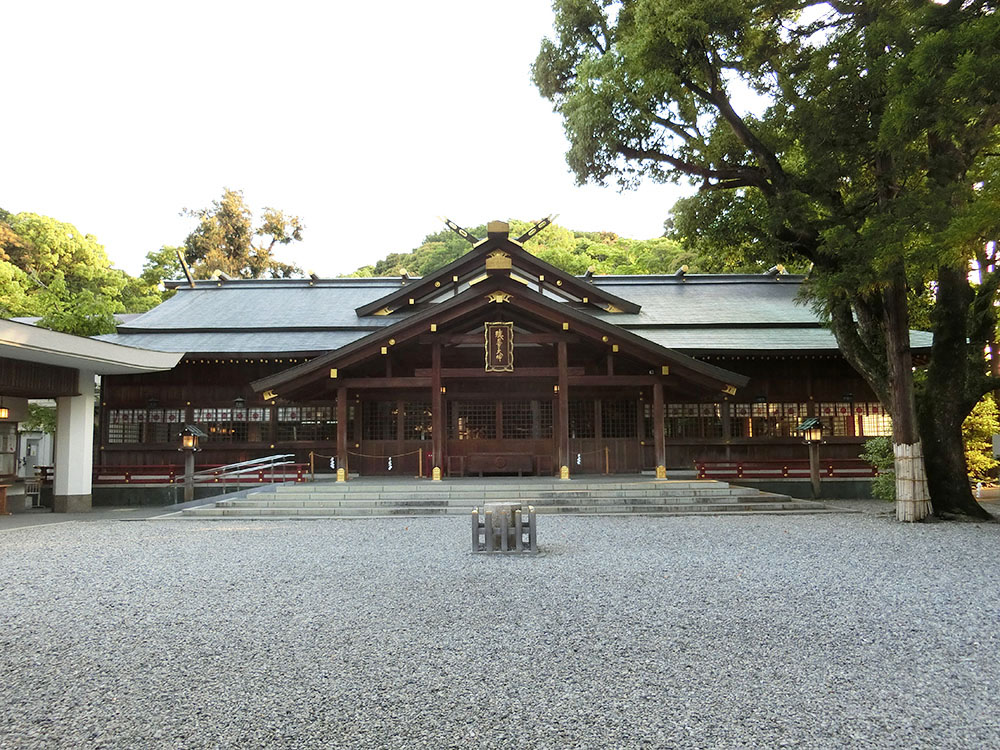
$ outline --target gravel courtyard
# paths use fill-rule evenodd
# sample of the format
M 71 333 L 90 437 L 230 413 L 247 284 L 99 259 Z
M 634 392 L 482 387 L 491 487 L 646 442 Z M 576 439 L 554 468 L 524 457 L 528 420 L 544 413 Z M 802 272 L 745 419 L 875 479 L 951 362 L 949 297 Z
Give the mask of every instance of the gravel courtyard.
M 467 520 L 435 518 L 346 521 L 203 522 L 98 520 L 0 530 L 0 748 L 477 748 L 797 747 L 1000 748 L 1000 524 L 899 525 L 883 517 L 857 514 L 821 516 L 645 518 L 540 517 L 540 554 L 531 558 L 472 555 Z

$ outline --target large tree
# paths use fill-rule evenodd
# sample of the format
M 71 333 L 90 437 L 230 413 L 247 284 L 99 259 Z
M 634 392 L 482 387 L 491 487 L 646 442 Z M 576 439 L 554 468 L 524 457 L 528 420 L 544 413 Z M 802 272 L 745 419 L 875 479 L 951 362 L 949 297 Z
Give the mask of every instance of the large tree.
M 196 218 L 199 224 L 185 239 L 185 257 L 197 278 L 207 278 L 217 271 L 238 278 L 287 278 L 301 273 L 301 269 L 294 265 L 277 260 L 273 255 L 278 248 L 302 239 L 303 225 L 300 217 L 287 215 L 277 209 L 265 208 L 259 223 L 255 225 L 252 212 L 246 204 L 242 191 L 225 188 L 222 197 L 207 208 L 195 210 L 184 209 L 181 214 Z
M 103 248 L 92 235 L 81 232 L 73 225 L 33 213 L 11 214 L 0 210 L 0 314 L 7 316 L 39 316 L 41 326 L 79 335 L 93 335 L 115 331 L 114 313 L 147 311 L 161 300 L 157 293 L 111 264 Z
M 935 407 L 921 410 L 920 431 L 930 447 L 927 470 L 935 512 L 986 515 L 972 497 L 964 470 L 960 423 L 991 384 L 976 346 L 995 322 L 992 303 L 997 282 L 988 276 L 974 289 L 966 273 L 980 238 L 967 231 L 959 239 L 961 220 L 980 199 L 972 175 L 980 169 L 997 124 L 998 22 L 994 2 L 907 0 L 555 0 L 557 38 L 544 41 L 533 70 L 537 86 L 563 116 L 570 143 L 568 162 L 580 181 L 617 179 L 626 188 L 643 180 L 692 180 L 701 190 L 678 217 L 705 229 L 707 239 L 733 238 L 727 251 L 756 259 L 799 258 L 814 264 L 809 292 L 827 316 L 845 356 L 865 378 L 893 416 L 899 518 L 915 521 L 927 513 L 909 341 L 908 296 L 926 282 L 934 284 L 934 349 L 926 385 Z

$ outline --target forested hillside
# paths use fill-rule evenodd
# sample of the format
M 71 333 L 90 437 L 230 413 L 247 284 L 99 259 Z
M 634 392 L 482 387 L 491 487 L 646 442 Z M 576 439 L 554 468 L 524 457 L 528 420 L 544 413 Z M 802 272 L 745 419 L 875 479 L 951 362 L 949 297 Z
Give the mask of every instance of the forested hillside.
M 555 266 L 574 274 L 584 274 L 591 266 L 598 274 L 671 274 L 683 265 L 688 265 L 691 272 L 714 270 L 710 259 L 702 259 L 675 240 L 664 237 L 646 240 L 624 238 L 609 232 L 577 232 L 554 223 L 524 244 L 527 250 Z M 353 276 L 386 276 L 399 274 L 402 269 L 415 276 L 423 276 L 451 262 L 470 249 L 470 243 L 446 228 L 439 232 L 428 235 L 420 246 L 407 253 L 392 253 L 376 263 L 358 269 Z M 510 220 L 511 236 L 516 237 L 529 229 L 534 222 Z M 467 228 L 475 236 L 486 237 L 486 225 Z

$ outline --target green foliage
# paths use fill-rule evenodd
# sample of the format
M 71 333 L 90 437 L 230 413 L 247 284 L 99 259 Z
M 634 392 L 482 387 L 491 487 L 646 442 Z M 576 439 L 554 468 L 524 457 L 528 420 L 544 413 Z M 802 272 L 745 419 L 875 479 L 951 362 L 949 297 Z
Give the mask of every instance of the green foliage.
M 1000 433 L 1000 421 L 997 406 L 992 395 L 988 395 L 978 403 L 963 423 L 962 430 L 965 447 L 966 464 L 970 481 L 986 481 L 993 475 L 1000 462 L 993 458 L 992 436 Z
M 895 501 L 895 484 L 894 455 L 891 440 L 886 437 L 876 437 L 866 441 L 859 457 L 879 470 L 879 475 L 872 480 L 871 489 L 873 497 L 888 501 Z
M 696 253 L 685 249 L 675 240 L 661 237 L 649 240 L 638 240 L 623 238 L 611 232 L 580 232 L 571 230 L 553 223 L 525 243 L 525 249 L 543 260 L 569 273 L 581 275 L 591 268 L 598 274 L 671 274 L 682 265 L 688 265 L 691 272 L 699 272 L 701 263 Z M 472 245 L 452 231 L 447 229 L 427 236 L 422 244 L 408 253 L 393 253 L 374 264 L 357 269 L 351 276 L 397 276 L 403 268 L 413 276 L 425 276 L 455 260 L 470 250 Z M 511 236 L 516 237 L 527 231 L 535 222 L 510 220 Z M 486 236 L 486 225 L 469 228 L 470 233 L 478 237 Z
M 237 278 L 286 278 L 303 273 L 297 266 L 279 261 L 273 255 L 278 246 L 285 246 L 302 239 L 303 226 L 299 217 L 286 215 L 278 209 L 265 208 L 261 221 L 255 228 L 252 213 L 246 204 L 242 192 L 225 188 L 221 198 L 205 209 L 193 210 L 183 209 L 182 215 L 197 218 L 198 224 L 185 240 L 185 258 L 196 278 L 209 278 L 216 270 Z
M 112 266 L 103 248 L 92 235 L 82 233 L 73 225 L 33 213 L 11 214 L 3 211 L 0 222 L 0 316 L 41 316 L 40 325 L 64 332 L 86 335 L 114 332 L 114 313 L 141 312 L 149 309 L 160 301 L 158 293 Z
M 55 407 L 47 406 L 31 402 L 28 402 L 28 418 L 19 424 L 19 430 L 23 432 L 32 431 L 38 431 L 50 434 L 54 434 L 56 430 L 56 424 L 57 420 Z
M 562 116 L 570 147 L 566 159 L 579 182 L 689 181 L 700 186 L 699 194 L 678 203 L 672 221 L 673 234 L 718 270 L 759 269 L 780 260 L 787 266 L 813 264 L 806 291 L 830 324 L 843 353 L 893 414 L 897 442 L 918 440 L 907 339 L 909 306 L 933 328 L 935 349 L 919 410 L 922 438 L 936 450 L 926 456 L 934 509 L 981 513 L 952 475 L 962 448 L 953 430 L 937 434 L 937 426 L 960 421 L 996 382 L 989 381 L 983 351 L 996 337 L 999 258 L 992 252 L 980 286 L 969 285 L 969 265 L 997 235 L 1000 96 L 994 82 L 1000 79 L 1000 18 L 994 2 L 718 0 L 555 0 L 555 36 L 542 43 L 533 71 L 536 86 Z M 926 416 L 936 411 L 948 417 L 937 421 Z
M 156 290 L 162 301 L 174 295 L 174 290 L 159 290 L 162 281 L 183 278 L 183 271 L 178 255 L 185 248 L 163 245 L 160 249 L 148 252 L 137 283 L 147 290 Z

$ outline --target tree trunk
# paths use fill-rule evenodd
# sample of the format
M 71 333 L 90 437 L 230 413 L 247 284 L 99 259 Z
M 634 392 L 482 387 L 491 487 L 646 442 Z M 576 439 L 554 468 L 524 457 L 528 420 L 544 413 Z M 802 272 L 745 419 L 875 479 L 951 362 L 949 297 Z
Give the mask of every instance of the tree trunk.
M 892 402 L 891 407 L 896 479 L 896 512 L 898 520 L 909 522 L 924 520 L 931 511 L 924 465 L 923 452 L 918 435 L 916 421 L 905 280 L 900 272 L 883 293 L 883 306 L 885 323 L 889 392 Z
M 980 355 L 975 354 L 979 361 L 970 361 L 970 345 L 967 339 L 967 321 L 973 293 L 963 268 L 944 268 L 938 270 L 937 300 L 932 315 L 934 338 L 924 394 L 919 403 L 920 432 L 926 447 L 926 469 L 933 509 L 936 515 L 955 514 L 988 519 L 989 515 L 973 497 L 965 459 L 962 424 L 979 398 L 974 385 L 984 380 L 982 372 L 970 372 L 970 367 L 985 367 Z

